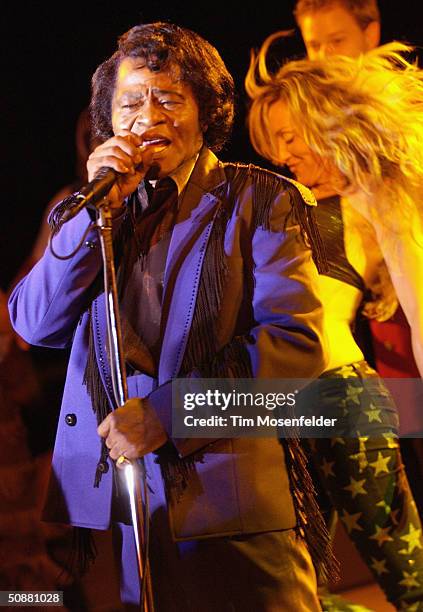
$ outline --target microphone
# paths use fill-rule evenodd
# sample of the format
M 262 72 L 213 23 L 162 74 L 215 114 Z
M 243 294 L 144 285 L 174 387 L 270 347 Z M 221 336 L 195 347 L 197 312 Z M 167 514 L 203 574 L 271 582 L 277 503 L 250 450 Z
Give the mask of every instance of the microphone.
M 83 208 L 87 207 L 96 210 L 96 203 L 103 199 L 108 193 L 118 179 L 119 173 L 112 168 L 104 166 L 99 169 L 94 178 L 77 192 L 74 199 L 77 203 L 63 213 L 61 218 L 63 223 L 67 222 L 79 213 Z M 157 173 L 160 169 L 159 164 L 153 163 L 148 169 L 147 176 Z
M 103 199 L 112 188 L 118 177 L 118 173 L 114 169 L 105 166 L 99 169 L 93 180 L 92 180 L 79 190 L 80 195 L 83 196 L 83 205 L 86 206 L 95 205 L 99 200 Z
M 85 207 L 96 209 L 95 204 L 106 196 L 118 178 L 118 173 L 113 169 L 109 167 L 101 167 L 93 179 L 80 189 L 75 195 L 74 200 L 76 204 L 64 211 L 61 218 L 62 223 L 65 223 L 77 215 Z

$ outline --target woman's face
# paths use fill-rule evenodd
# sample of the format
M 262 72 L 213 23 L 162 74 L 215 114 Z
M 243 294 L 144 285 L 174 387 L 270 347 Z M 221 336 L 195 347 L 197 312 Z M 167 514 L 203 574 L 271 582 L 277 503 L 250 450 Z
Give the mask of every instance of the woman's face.
M 269 107 L 268 116 L 269 127 L 275 147 L 276 161 L 281 165 L 287 166 L 299 182 L 314 190 L 328 187 L 331 181 L 332 174 L 328 168 L 329 164 L 324 162 L 322 158 L 313 152 L 299 134 L 293 124 L 287 103 L 279 99 Z

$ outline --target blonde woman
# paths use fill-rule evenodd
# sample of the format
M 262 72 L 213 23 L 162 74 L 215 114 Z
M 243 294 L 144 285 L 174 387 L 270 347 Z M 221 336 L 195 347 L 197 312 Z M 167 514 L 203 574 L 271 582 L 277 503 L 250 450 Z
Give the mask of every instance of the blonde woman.
M 403 54 L 411 49 L 399 43 L 385 45 L 357 59 L 334 57 L 319 61 L 300 60 L 286 63 L 274 75 L 268 70 L 266 60 L 271 44 L 285 33 L 280 32 L 268 37 L 257 56 L 253 54 L 246 82 L 247 93 L 251 99 L 248 121 L 251 140 L 257 151 L 274 164 L 288 167 L 298 180 L 312 189 L 318 202 L 316 215 L 328 258 L 328 272 L 320 277 L 331 357 L 328 369 L 319 380 L 319 411 L 340 419 L 345 425 L 345 437 L 314 440 L 312 456 L 322 484 L 352 539 L 391 602 L 399 609 L 423 610 L 423 546 L 421 525 L 402 464 L 397 437 L 398 419 L 394 404 L 382 381 L 366 362 L 353 336 L 353 323 L 360 308 L 368 316 L 382 320 L 390 317 L 395 310 L 398 297 L 412 329 L 414 355 L 421 373 L 423 369 L 423 232 L 421 195 L 423 184 L 423 71 L 405 60 Z M 371 425 L 372 435 L 365 435 Z

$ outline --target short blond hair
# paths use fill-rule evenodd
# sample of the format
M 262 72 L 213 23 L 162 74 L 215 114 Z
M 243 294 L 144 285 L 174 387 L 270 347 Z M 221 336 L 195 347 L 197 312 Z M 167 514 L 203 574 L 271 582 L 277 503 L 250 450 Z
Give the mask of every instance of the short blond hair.
M 365 30 L 370 23 L 375 21 L 380 23 L 380 15 L 377 0 L 297 0 L 294 10 L 294 16 L 298 25 L 300 25 L 300 20 L 305 14 L 314 12 L 337 5 L 341 6 L 356 19 L 361 29 Z

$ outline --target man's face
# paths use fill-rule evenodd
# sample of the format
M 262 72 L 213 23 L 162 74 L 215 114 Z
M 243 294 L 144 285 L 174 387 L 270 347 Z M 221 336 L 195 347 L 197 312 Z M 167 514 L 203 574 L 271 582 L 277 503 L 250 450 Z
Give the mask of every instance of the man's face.
M 309 59 L 320 59 L 332 55 L 343 55 L 351 57 L 355 57 L 379 45 L 379 23 L 372 22 L 363 30 L 354 16 L 341 5 L 334 4 L 319 10 L 304 14 L 301 18 L 299 23 L 302 35 Z
M 112 124 L 114 133 L 118 134 L 123 129 L 131 131 L 141 137 L 144 146 L 154 147 L 153 162 L 159 166 L 158 178 L 164 177 L 173 172 L 186 161 L 196 155 L 203 143 L 203 132 L 200 126 L 198 106 L 190 87 L 179 79 L 180 71 L 178 67 L 174 66 L 163 72 L 150 72 L 142 58 L 128 58 L 123 59 L 119 67 L 112 104 Z

